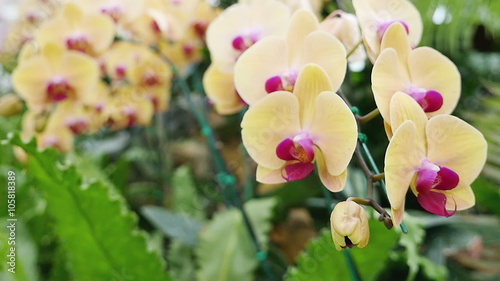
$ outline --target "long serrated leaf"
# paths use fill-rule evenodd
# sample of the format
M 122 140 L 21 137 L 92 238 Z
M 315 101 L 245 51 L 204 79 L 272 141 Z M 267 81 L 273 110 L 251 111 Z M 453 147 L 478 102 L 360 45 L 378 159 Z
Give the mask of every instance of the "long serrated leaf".
M 209 281 L 249 281 L 253 280 L 253 272 L 258 267 L 258 262 L 255 249 L 250 238 L 248 231 L 245 227 L 241 213 L 236 209 L 231 209 L 224 212 L 216 214 L 212 220 L 201 233 L 200 238 L 199 247 L 196 249 L 196 253 L 200 267 L 196 275 L 198 280 Z M 271 222 L 272 210 L 276 203 L 275 198 L 268 198 L 266 199 L 256 199 L 248 201 L 245 205 L 245 210 L 247 211 L 259 241 L 263 246 L 267 241 L 267 233 L 271 227 Z
M 336 250 L 332 240 L 330 231 L 324 229 L 319 237 L 312 241 L 306 251 L 300 257 L 298 261 L 298 266 L 289 269 L 286 279 L 288 281 L 306 281 L 341 280 L 351 280 L 349 270 L 343 253 Z M 399 235 L 394 231 L 387 230 L 381 222 L 370 220 L 370 241 L 367 247 L 360 249 L 356 248 L 349 250 L 363 280 L 375 280 L 378 275 L 384 268 L 386 262 L 389 257 L 390 251 L 396 244 Z
M 195 184 L 188 166 L 183 166 L 175 170 L 172 179 L 173 196 L 172 203 L 172 209 L 177 212 L 185 213 L 193 217 L 202 220 L 204 217 L 203 205 L 199 196 L 196 190 Z
M 11 144 L 20 146 L 27 152 L 29 160 L 29 172 L 34 178 L 47 203 L 47 211 L 54 218 L 56 233 L 60 238 L 62 246 L 67 252 L 69 267 L 73 274 L 73 280 L 137 280 L 160 281 L 171 280 L 169 276 L 164 269 L 164 265 L 158 253 L 147 249 L 146 234 L 137 228 L 137 216 L 127 208 L 123 198 L 110 186 L 97 182 L 89 184 L 84 184 L 81 175 L 73 165 L 64 166 L 59 163 L 57 151 L 50 149 L 39 152 L 33 139 L 30 143 L 24 143 L 17 134 L 10 138 Z

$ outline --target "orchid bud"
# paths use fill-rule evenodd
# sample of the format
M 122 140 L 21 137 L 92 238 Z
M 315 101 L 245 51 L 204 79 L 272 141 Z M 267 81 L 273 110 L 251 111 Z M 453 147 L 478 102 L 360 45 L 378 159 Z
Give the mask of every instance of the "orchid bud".
M 14 94 L 9 94 L 2 96 L 0 99 L 0 116 L 10 116 L 15 115 L 21 112 L 23 108 L 22 102 L 18 96 Z
M 356 246 L 363 248 L 368 244 L 370 235 L 369 230 L 368 219 L 366 211 L 358 204 L 352 201 L 347 201 L 336 204 L 331 216 L 331 228 L 332 236 L 336 249 L 339 251 Z

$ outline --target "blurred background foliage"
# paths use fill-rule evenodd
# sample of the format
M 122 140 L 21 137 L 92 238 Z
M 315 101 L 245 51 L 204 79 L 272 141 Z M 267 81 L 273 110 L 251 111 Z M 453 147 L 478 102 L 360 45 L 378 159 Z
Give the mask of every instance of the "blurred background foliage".
M 254 228 L 255 239 L 248 234 L 244 216 L 228 201 L 235 200 L 216 176 L 211 152 L 185 98 L 174 83 L 171 109 L 165 114 L 157 115 L 153 127 L 133 128 L 118 132 L 105 131 L 78 139 L 75 152 L 62 156 L 51 150 L 39 153 L 32 144 L 23 144 L 14 136 L 8 145 L 0 146 L 0 178 L 5 184 L 7 171 L 12 170 L 17 174 L 18 255 L 16 275 L 8 273 L 6 262 L 0 263 L 0 280 L 178 280 L 182 281 L 267 280 L 314 280 L 351 280 L 349 261 L 355 262 L 361 280 L 499 280 L 500 244 L 500 0 L 414 0 L 424 20 L 424 33 L 421 45 L 432 46 L 449 57 L 458 67 L 462 76 L 462 96 L 455 114 L 467 120 L 484 134 L 488 142 L 488 161 L 481 176 L 473 185 L 477 206 L 450 219 L 437 218 L 423 213 L 412 195 L 407 198 L 410 214 L 405 221 L 410 233 L 403 234 L 398 230 L 388 231 L 375 221 L 371 222 L 371 243 L 366 249 L 352 249 L 347 256 L 335 251 L 328 228 L 329 212 L 317 178 L 313 177 L 279 186 L 255 185 L 253 168 L 240 145 L 239 115 L 220 117 L 209 108 L 199 81 L 208 64 L 208 57 L 196 69 L 188 80 L 194 92 L 191 96 L 196 106 L 205 113 L 220 140 L 217 144 L 231 173 L 237 176 L 240 196 L 245 199 L 244 207 Z M 349 73 L 343 86 L 351 101 L 365 114 L 376 107 L 369 89 L 371 66 L 367 65 L 363 71 Z M 381 134 L 382 120 L 378 118 L 362 129 L 368 136 L 368 143 L 380 168 L 387 143 L 385 135 Z M 345 194 L 334 194 L 333 202 L 349 197 L 348 190 L 364 190 L 364 178 L 353 163 Z M 0 117 L 0 139 L 8 139 L 8 134 L 20 130 L 20 116 Z M 17 161 L 12 150 L 12 144 L 24 146 L 30 155 L 30 163 L 27 169 Z M 4 63 L 0 77 L 0 93 L 4 95 L 12 91 L 8 76 L 13 66 Z M 325 2 L 324 15 L 339 7 L 353 13 L 351 1 Z M 0 233 L 0 257 L 7 255 L 6 232 Z M 5 229 L 6 208 L 2 208 L 0 226 Z M 256 252 L 255 241 L 264 248 L 262 252 Z M 0 198 L 6 198 L 6 188 L 1 188 Z M 222 0 L 221 5 L 228 7 L 232 2 Z

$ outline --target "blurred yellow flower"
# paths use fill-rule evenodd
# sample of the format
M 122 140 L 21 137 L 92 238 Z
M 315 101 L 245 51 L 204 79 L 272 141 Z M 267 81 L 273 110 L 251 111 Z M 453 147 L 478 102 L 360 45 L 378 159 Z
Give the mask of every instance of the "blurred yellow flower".
M 77 51 L 65 51 L 60 46 L 52 44 L 47 44 L 42 49 L 40 54 L 33 55 L 20 63 L 17 68 L 13 71 L 12 78 L 14 89 L 27 103 L 28 107 L 33 109 L 47 107 L 48 105 L 68 99 L 85 103 L 89 103 L 96 98 L 95 88 L 99 79 L 99 71 L 98 64 L 90 57 Z
M 395 226 L 399 225 L 403 219 L 405 198 L 409 185 L 417 197 L 418 201 L 425 210 L 438 215 L 447 217 L 453 215 L 456 211 L 472 207 L 475 203 L 475 198 L 470 185 L 479 174 L 486 160 L 487 150 L 487 144 L 482 134 L 475 128 L 458 118 L 450 115 L 436 115 L 428 120 L 424 112 L 415 100 L 406 94 L 401 92 L 394 95 L 391 102 L 391 127 L 396 129 L 386 152 L 385 159 L 385 176 L 388 196 L 393 214 L 392 218 Z
M 332 238 L 336 248 L 339 252 L 348 248 L 352 248 L 356 246 L 363 249 L 368 244 L 370 236 L 367 212 L 358 204 L 352 201 L 344 201 L 336 204 L 334 210 L 332 211 L 330 220 L 331 226 Z
M 60 13 L 55 17 L 45 22 L 40 28 L 36 34 L 36 40 L 43 46 L 49 43 L 55 43 L 65 48 L 82 52 L 90 55 L 95 56 L 105 51 L 113 42 L 115 34 L 115 29 L 113 21 L 108 17 L 97 13 L 89 14 L 84 13 L 75 3 L 69 3 L 64 5 Z
M 299 73 L 307 63 L 313 63 L 319 65 L 327 74 L 332 91 L 336 91 L 340 87 L 346 72 L 346 52 L 339 40 L 332 35 L 320 30 L 317 18 L 311 12 L 300 10 L 293 15 L 287 30 L 286 37 L 272 36 L 262 39 L 241 55 L 235 66 L 234 77 L 236 89 L 246 103 L 252 105 L 269 93 L 280 90 L 292 92 Z
M 277 183 L 301 179 L 309 175 L 317 164 L 320 179 L 329 190 L 336 192 L 342 190 L 345 184 L 347 173 L 347 166 L 350 161 L 357 142 L 357 127 L 355 119 L 349 108 L 339 96 L 334 92 L 328 77 L 324 70 L 317 65 L 309 64 L 303 68 L 297 79 L 293 92 L 281 91 L 273 92 L 251 106 L 244 116 L 241 124 L 243 143 L 249 154 L 258 163 L 257 174 L 257 181 L 264 183 Z
M 320 23 L 320 29 L 325 31 L 331 34 L 340 40 L 348 53 L 352 52 L 348 59 L 349 63 L 364 61 L 366 60 L 366 53 L 361 43 L 362 38 L 357 19 L 355 15 L 344 12 L 340 10 L 337 10 L 332 13 Z

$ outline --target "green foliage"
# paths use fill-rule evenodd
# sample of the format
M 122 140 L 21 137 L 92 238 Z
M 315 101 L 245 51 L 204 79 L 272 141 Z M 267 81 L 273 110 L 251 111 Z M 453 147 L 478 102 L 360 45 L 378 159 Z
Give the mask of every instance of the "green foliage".
M 442 281 L 446 280 L 447 273 L 446 268 L 437 264 L 433 263 L 428 259 L 420 254 L 419 248 L 423 241 L 425 235 L 425 231 L 421 220 L 415 217 L 405 214 L 405 223 L 408 229 L 408 234 L 402 235 L 399 243 L 406 248 L 405 252 L 408 268 L 409 266 L 409 273 L 406 280 L 411 281 L 415 280 L 415 278 L 420 269 L 422 269 L 425 275 L 431 279 L 431 280 Z
M 59 159 L 59 155 L 52 149 L 39 152 L 33 139 L 30 143 L 23 143 L 18 134 L 10 139 L 11 144 L 20 146 L 26 151 L 29 157 L 29 171 L 36 181 L 37 185 L 47 202 L 47 211 L 54 218 L 56 232 L 67 255 L 69 267 L 72 273 L 72 280 L 125 280 L 129 279 L 142 280 L 170 280 L 169 275 L 164 271 L 162 262 L 158 254 L 147 249 L 145 234 L 137 229 L 137 217 L 128 210 L 122 197 L 110 186 L 98 181 L 90 182 L 84 180 L 82 174 L 72 165 L 62 165 Z
M 257 254 L 249 234 L 244 224 L 243 218 L 239 210 L 233 208 L 226 211 L 215 214 L 213 219 L 202 232 L 200 236 L 199 247 L 195 250 L 200 266 L 196 274 L 198 280 L 209 281 L 249 281 L 253 280 L 253 273 L 258 265 Z M 271 221 L 272 211 L 276 203 L 275 198 L 267 198 L 265 199 L 255 199 L 248 201 L 245 205 L 245 210 L 247 211 L 259 241 L 261 245 L 267 245 L 267 234 L 271 228 Z
M 476 196 L 476 200 L 477 204 L 491 212 L 496 214 L 496 215 L 500 216 L 500 191 L 497 186 L 490 182 L 482 178 L 478 178 L 472 185 L 472 187 Z
M 194 258 L 193 247 L 182 242 L 178 240 L 173 240 L 170 245 L 169 250 L 167 256 L 167 260 L 169 263 L 169 271 L 171 275 L 173 280 L 188 281 L 195 281 L 195 271 L 196 271 L 195 267 Z
M 319 237 L 312 241 L 307 250 L 299 259 L 298 266 L 289 270 L 286 281 L 299 281 L 303 280 L 312 281 L 335 280 L 351 280 L 347 263 L 343 252 L 337 251 L 333 243 L 330 231 L 324 230 Z M 375 280 L 379 273 L 383 270 L 390 253 L 396 244 L 399 235 L 395 231 L 387 230 L 383 224 L 375 220 L 370 220 L 370 241 L 367 247 L 362 249 L 356 248 L 349 250 L 361 275 L 363 280 Z
M 146 206 L 142 208 L 142 214 L 166 236 L 179 240 L 189 245 L 194 246 L 197 242 L 198 234 L 202 226 L 201 222 L 189 217 L 185 214 L 175 213 L 161 207 L 155 206 Z
M 197 192 L 195 184 L 188 166 L 182 166 L 174 171 L 172 179 L 172 187 L 173 191 L 172 202 L 172 209 L 177 212 L 185 213 L 197 219 L 202 220 L 204 216 L 203 204 Z

